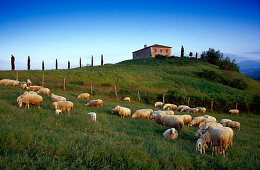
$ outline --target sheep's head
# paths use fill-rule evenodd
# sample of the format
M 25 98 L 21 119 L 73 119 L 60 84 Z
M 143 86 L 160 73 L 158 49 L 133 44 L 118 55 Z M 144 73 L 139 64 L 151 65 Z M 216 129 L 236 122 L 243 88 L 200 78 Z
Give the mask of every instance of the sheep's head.
M 57 111 L 58 103 L 57 102 L 53 102 L 53 106 Z
M 21 108 L 22 106 L 22 102 L 21 98 L 18 102 L 19 107 Z
M 135 113 L 134 115 L 133 113 L 132 118 L 136 118 L 137 117 Z
M 117 111 L 121 110 L 120 109 L 120 106 L 118 104 L 114 109 Z

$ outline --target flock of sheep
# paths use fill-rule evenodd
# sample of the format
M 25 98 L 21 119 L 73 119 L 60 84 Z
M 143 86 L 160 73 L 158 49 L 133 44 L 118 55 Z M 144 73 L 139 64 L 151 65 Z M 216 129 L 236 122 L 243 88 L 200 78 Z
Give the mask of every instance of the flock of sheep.
M 232 146 L 233 138 L 234 134 L 232 128 L 240 129 L 240 123 L 229 119 L 222 119 L 218 124 L 215 117 L 207 115 L 192 118 L 191 116 L 186 114 L 182 115 L 175 115 L 174 111 L 184 112 L 196 114 L 206 112 L 206 108 L 202 107 L 192 108 L 186 105 L 164 104 L 161 102 L 157 102 L 153 105 L 156 107 L 160 107 L 164 110 L 153 111 L 152 109 L 144 109 L 136 110 L 135 113 L 131 114 L 131 109 L 117 105 L 116 107 L 112 109 L 112 114 L 117 114 L 123 117 L 142 118 L 153 120 L 158 124 L 170 128 L 163 133 L 163 136 L 172 140 L 178 139 L 178 132 L 182 133 L 184 125 L 185 123 L 189 127 L 197 125 L 199 128 L 195 134 L 195 137 L 198 138 L 196 144 L 196 152 L 203 154 L 208 145 L 212 145 L 212 156 L 215 151 L 219 150 L 219 152 L 225 156 L 225 152 L 229 146 Z M 38 94 L 43 94 L 50 95 L 50 90 L 41 86 L 33 86 L 30 80 L 28 78 L 27 82 L 20 82 L 15 80 L 3 79 L 0 80 L 0 84 L 15 86 L 20 85 L 21 88 L 26 89 L 30 89 L 34 91 L 25 91 L 22 95 L 18 96 L 17 101 L 18 105 L 20 108 L 24 105 L 29 109 L 30 105 L 37 105 L 39 109 L 43 102 L 43 98 Z M 67 101 L 65 97 L 51 94 L 51 98 L 55 112 L 58 115 L 62 114 L 62 111 L 66 111 L 70 115 L 73 108 L 73 104 L 71 101 Z M 103 107 L 103 102 L 100 98 L 96 100 L 91 100 L 84 105 L 94 107 Z M 90 98 L 90 94 L 86 93 L 82 93 L 77 97 L 79 98 L 88 100 Z M 89 114 L 95 123 L 97 116 L 95 112 L 91 112 L 87 114 Z M 239 112 L 236 108 L 229 111 L 232 114 L 239 114 Z M 130 102 L 130 97 L 126 97 L 122 100 Z

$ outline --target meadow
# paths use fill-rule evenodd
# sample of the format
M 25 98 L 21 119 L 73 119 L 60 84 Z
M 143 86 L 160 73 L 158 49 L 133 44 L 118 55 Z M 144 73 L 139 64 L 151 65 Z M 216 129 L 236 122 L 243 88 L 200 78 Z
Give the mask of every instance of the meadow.
M 223 93 L 223 85 L 199 78 L 196 73 L 204 69 L 214 70 L 220 74 L 224 74 L 217 67 L 204 63 L 177 59 L 167 61 L 159 60 L 155 62 L 150 60 L 135 60 L 124 62 L 114 65 L 106 65 L 102 67 L 86 67 L 81 69 L 37 71 L 19 71 L 19 80 L 31 79 L 34 84 L 41 85 L 42 74 L 46 75 L 44 85 L 50 88 L 51 92 L 65 97 L 75 104 L 70 117 L 64 112 L 59 116 L 55 115 L 50 96 L 42 95 L 44 102 L 41 109 L 34 107 L 29 109 L 19 108 L 15 99 L 24 91 L 20 88 L 0 85 L 0 169 L 40 169 L 53 168 L 57 169 L 66 168 L 99 168 L 172 169 L 220 169 L 260 169 L 260 139 L 259 130 L 260 118 L 259 114 L 243 113 L 237 116 L 232 116 L 225 112 L 217 112 L 208 110 L 207 114 L 214 116 L 219 120 L 226 118 L 241 122 L 241 131 L 234 129 L 234 135 L 233 146 L 228 148 L 225 159 L 222 155 L 211 156 L 211 148 L 207 149 L 204 155 L 196 154 L 195 149 L 196 139 L 194 135 L 198 128 L 185 126 L 183 132 L 176 141 L 166 140 L 161 135 L 167 128 L 162 128 L 152 120 L 122 118 L 120 116 L 111 114 L 111 109 L 118 105 L 129 107 L 133 112 L 138 109 L 147 108 L 158 110 L 151 103 L 147 102 L 143 96 L 150 96 L 156 93 L 165 93 L 173 88 L 188 89 L 190 93 L 203 93 L 208 94 Z M 225 93 L 233 95 L 238 93 L 244 95 L 254 95 L 259 93 L 260 87 L 259 83 L 239 73 L 231 72 L 229 76 L 245 78 L 250 86 L 244 91 L 225 86 Z M 101 98 L 104 102 L 103 108 L 91 108 L 84 105 L 88 101 L 76 97 L 82 92 L 90 92 L 91 82 L 94 88 L 90 99 Z M 15 79 L 16 71 L 0 71 L 0 79 L 6 78 Z M 97 112 L 97 123 L 92 122 L 87 113 L 91 111 Z M 120 99 L 128 94 L 134 101 L 124 102 Z M 115 84 L 118 88 L 118 96 L 116 99 L 113 90 Z M 63 90 L 63 77 L 66 77 L 66 91 Z M 141 92 L 141 102 L 138 102 L 137 91 Z M 192 117 L 198 116 L 191 113 Z

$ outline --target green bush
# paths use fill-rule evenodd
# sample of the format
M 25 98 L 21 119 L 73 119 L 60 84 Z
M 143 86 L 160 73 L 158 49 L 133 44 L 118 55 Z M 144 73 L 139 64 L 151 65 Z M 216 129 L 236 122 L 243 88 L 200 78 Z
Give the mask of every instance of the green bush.
M 246 81 L 242 79 L 233 79 L 233 80 L 230 85 L 230 86 L 238 89 L 243 90 L 249 87 L 248 86 L 248 85 Z
M 162 54 L 157 54 L 155 57 L 155 59 L 164 59 L 168 58 L 168 56 L 160 55 Z
M 211 81 L 216 81 L 219 76 L 218 75 L 216 72 L 207 70 L 203 70 L 203 71 L 198 73 L 199 77 L 205 78 Z
M 220 69 L 224 70 L 235 71 L 237 71 L 238 73 L 239 69 L 236 63 L 235 64 L 235 60 L 232 61 L 232 63 L 228 57 L 224 58 L 226 59 L 220 61 L 218 65 L 220 68 Z

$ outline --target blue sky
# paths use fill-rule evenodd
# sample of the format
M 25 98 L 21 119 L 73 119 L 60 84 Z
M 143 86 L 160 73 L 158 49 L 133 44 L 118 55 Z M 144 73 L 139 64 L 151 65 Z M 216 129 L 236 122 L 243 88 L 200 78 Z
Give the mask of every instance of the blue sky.
M 198 1 L 184 0 L 158 1 L 101 1 L 48 1 L 40 0 L 36 1 L 0 1 L 0 69 L 10 69 L 10 57 L 12 53 L 16 58 L 16 69 L 26 69 L 26 62 L 28 55 L 31 55 L 32 69 L 41 69 L 41 61 L 45 59 L 45 64 L 48 69 L 55 68 L 55 59 L 57 58 L 61 68 L 65 68 L 69 59 L 73 67 L 78 66 L 80 56 L 84 65 L 90 62 L 91 56 L 94 55 L 94 62 L 96 65 L 100 64 L 100 55 L 104 53 L 104 59 L 105 63 L 114 63 L 132 58 L 132 51 L 142 48 L 144 44 L 150 45 L 157 44 L 172 46 L 172 55 L 180 55 L 180 49 L 183 44 L 187 55 L 190 51 L 200 53 L 211 47 L 222 52 L 236 57 L 238 61 L 249 59 L 253 59 L 260 60 L 260 2 L 255 0 L 251 0 L 239 1 L 239 0 Z

